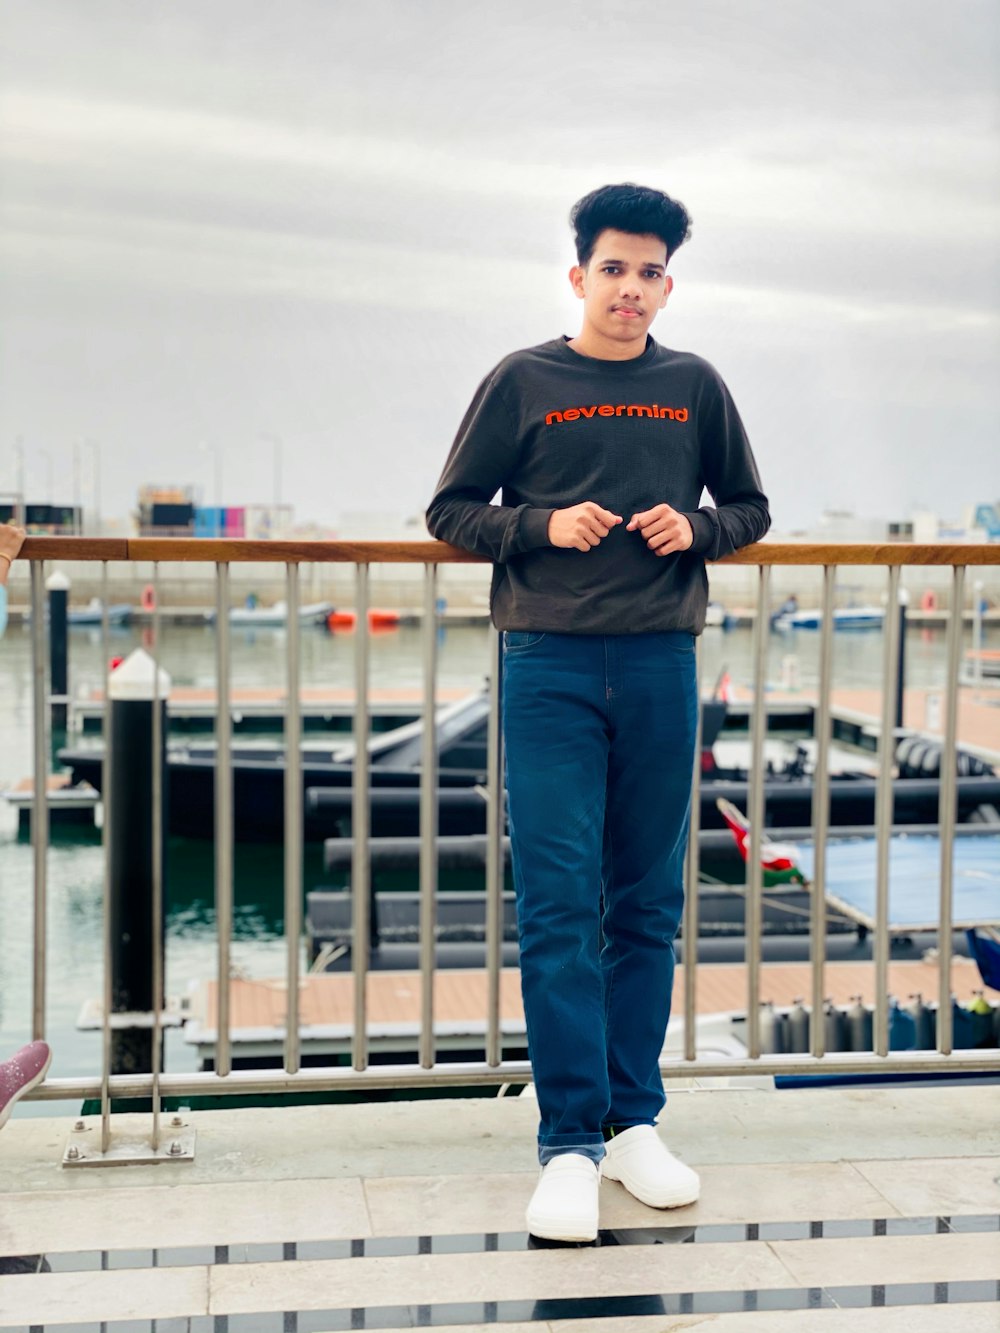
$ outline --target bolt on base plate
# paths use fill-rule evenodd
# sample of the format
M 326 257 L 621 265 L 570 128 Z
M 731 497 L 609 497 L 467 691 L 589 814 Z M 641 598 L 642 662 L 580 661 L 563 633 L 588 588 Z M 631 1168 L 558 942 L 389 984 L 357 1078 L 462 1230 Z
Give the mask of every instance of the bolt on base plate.
M 86 1167 L 145 1165 L 167 1162 L 193 1162 L 195 1155 L 196 1130 L 186 1125 L 180 1127 L 161 1119 L 159 1148 L 154 1151 L 149 1138 L 125 1137 L 112 1130 L 108 1153 L 102 1154 L 100 1150 L 100 1121 L 72 1131 L 62 1157 L 62 1166 L 71 1168 Z

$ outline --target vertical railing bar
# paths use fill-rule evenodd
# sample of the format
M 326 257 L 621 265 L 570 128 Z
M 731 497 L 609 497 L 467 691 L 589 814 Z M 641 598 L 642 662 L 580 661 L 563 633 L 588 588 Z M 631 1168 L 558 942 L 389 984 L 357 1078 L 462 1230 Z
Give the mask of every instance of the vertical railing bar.
M 354 1030 L 352 1048 L 353 1067 L 360 1071 L 368 1066 L 367 999 L 367 981 L 370 947 L 370 823 L 368 742 L 369 738 L 369 565 L 360 562 L 356 567 L 355 710 L 354 726 L 355 744 L 352 801 L 353 852 L 352 857 L 352 957 L 354 984 Z
M 698 636 L 695 642 L 695 693 L 697 713 L 691 792 L 690 819 L 686 862 L 687 880 L 683 911 L 684 1060 L 696 1059 L 696 1040 L 697 998 L 696 983 L 699 919 L 700 827 L 700 800 L 703 721 L 703 707 L 701 698 L 702 638 Z
M 501 993 L 500 987 L 503 927 L 503 890 L 505 881 L 502 843 L 504 820 L 504 757 L 501 713 L 503 656 L 501 634 L 490 625 L 489 634 L 489 675 L 487 753 L 486 865 L 486 921 L 485 942 L 487 976 L 486 1063 L 493 1068 L 502 1062 Z
M 765 809 L 764 743 L 767 726 L 765 691 L 768 655 L 770 566 L 759 566 L 759 583 L 753 642 L 754 672 L 754 692 L 751 721 L 751 759 L 748 777 L 748 813 L 750 828 L 747 868 L 747 892 L 745 900 L 746 926 L 747 1012 L 747 1049 L 751 1059 L 760 1056 L 760 989 L 763 881 L 761 855 Z
M 937 1025 L 937 1050 L 942 1055 L 951 1054 L 953 1039 L 951 985 L 953 918 L 953 860 L 957 789 L 957 710 L 964 606 L 965 566 L 958 565 L 954 567 L 950 615 L 947 634 L 947 677 L 945 723 L 940 766 L 939 797 L 940 853 L 940 916 L 938 938 L 939 993 Z
M 109 619 L 109 568 L 105 560 L 102 573 L 102 601 L 101 640 L 104 675 L 103 744 L 101 785 L 103 808 L 102 838 L 104 862 L 103 923 L 103 968 L 101 1118 L 101 1154 L 106 1154 L 110 1146 L 110 1081 L 112 1054 L 111 1014 L 113 1001 L 112 986 L 111 882 L 112 784 L 113 707 L 111 697 L 111 665 Z
M 421 1024 L 419 1046 L 419 1062 L 425 1068 L 433 1067 L 435 1060 L 434 1006 L 434 983 L 437 881 L 438 875 L 437 832 L 438 814 L 437 805 L 438 762 L 436 724 L 437 615 L 437 565 L 428 562 L 424 575 L 423 650 L 423 723 L 420 800 L 420 892 L 419 915 L 421 991 Z
M 153 566 L 152 654 L 153 662 L 152 735 L 152 885 L 153 893 L 152 916 L 152 1124 L 151 1146 L 154 1154 L 159 1151 L 161 1098 L 159 1082 L 163 1040 L 162 1013 L 164 1000 L 163 881 L 163 855 L 165 831 L 163 827 L 163 734 L 160 687 L 160 569 L 157 561 Z
M 47 877 L 47 856 L 49 840 L 47 797 L 48 708 L 45 639 L 45 565 L 43 561 L 32 561 L 31 566 L 33 707 L 34 778 L 32 822 L 34 885 L 32 1028 L 33 1040 L 44 1039 L 46 1024 Z
M 284 908 L 286 943 L 286 1009 L 285 1070 L 291 1074 L 298 1072 L 300 1065 L 300 957 L 302 922 L 303 791 L 301 741 L 300 662 L 300 604 L 301 570 L 297 563 L 289 562 L 286 568 L 286 599 L 287 613 L 286 658 L 287 674 L 285 740 L 285 899 Z
M 221 1078 L 231 1073 L 231 949 L 233 902 L 233 801 L 231 693 L 230 570 L 228 562 L 216 562 L 216 740 L 215 793 L 215 892 L 217 939 L 217 1007 L 215 1071 Z
M 811 1014 L 810 1023 L 811 1053 L 818 1058 L 825 1054 L 824 1000 L 826 921 L 826 863 L 830 808 L 830 784 L 829 765 L 832 695 L 832 671 L 834 632 L 834 597 L 836 566 L 826 565 L 823 570 L 823 588 L 819 656 L 818 698 L 814 729 L 817 744 L 813 781 L 812 822 L 814 842 L 814 869 L 810 903 Z
M 873 1052 L 884 1057 L 888 1053 L 888 999 L 890 855 L 894 801 L 893 786 L 894 736 L 896 712 L 895 694 L 900 646 L 900 626 L 899 603 L 900 566 L 889 566 L 887 601 L 883 633 L 883 690 L 876 806 L 877 870 L 874 954 L 875 958 L 875 1004 L 873 1022 Z

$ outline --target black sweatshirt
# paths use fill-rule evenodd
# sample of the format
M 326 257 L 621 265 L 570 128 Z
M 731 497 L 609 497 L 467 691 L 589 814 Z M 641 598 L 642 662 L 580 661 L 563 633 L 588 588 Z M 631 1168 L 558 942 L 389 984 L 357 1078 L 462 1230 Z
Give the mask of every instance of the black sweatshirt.
M 646 350 L 637 358 L 619 362 L 580 355 L 562 337 L 509 355 L 482 381 L 462 422 L 426 515 L 431 536 L 494 560 L 490 613 L 498 629 L 614 634 L 682 629 L 698 635 L 704 628 L 708 591 L 705 563 L 762 538 L 770 524 L 767 502 L 744 428 L 725 384 L 710 363 L 692 354 L 668 350 L 648 336 Z M 590 500 L 624 519 L 588 552 L 551 546 L 546 533 L 551 512 Z M 625 530 L 631 516 L 665 502 L 690 520 L 695 541 L 687 551 L 657 557 L 639 532 Z M 718 506 L 697 508 L 704 486 Z M 500 505 L 489 502 L 502 489 Z

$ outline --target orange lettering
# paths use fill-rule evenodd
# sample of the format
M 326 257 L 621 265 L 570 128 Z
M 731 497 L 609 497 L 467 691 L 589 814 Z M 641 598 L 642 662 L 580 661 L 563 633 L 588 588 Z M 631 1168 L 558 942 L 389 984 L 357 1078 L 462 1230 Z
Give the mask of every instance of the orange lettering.
M 598 414 L 604 417 L 612 416 L 616 413 L 614 407 L 610 405 L 601 405 L 598 409 Z
M 545 424 L 548 425 L 563 421 L 563 413 L 556 411 L 554 411 L 547 414 L 545 420 Z
M 589 408 L 580 407 L 579 411 L 583 416 L 589 419 L 593 417 L 596 411 L 596 406 L 592 406 Z
M 627 412 L 628 416 L 646 416 L 653 417 L 652 409 L 648 406 L 634 405 L 629 405 Z
M 676 409 L 675 418 L 677 421 L 686 422 L 688 419 L 688 410 L 685 406 L 685 408 Z
M 674 409 L 668 408 L 662 408 L 659 412 L 660 419 L 664 418 L 675 419 L 675 414 Z
M 576 409 L 568 409 L 563 415 L 565 421 L 574 421 L 580 418 L 580 411 Z

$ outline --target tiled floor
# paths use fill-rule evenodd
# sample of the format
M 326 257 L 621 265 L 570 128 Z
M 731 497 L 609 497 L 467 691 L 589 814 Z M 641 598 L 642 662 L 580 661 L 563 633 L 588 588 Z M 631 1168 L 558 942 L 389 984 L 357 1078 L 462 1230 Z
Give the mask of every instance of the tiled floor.
M 533 1183 L 534 1106 L 526 1100 L 429 1102 L 197 1113 L 197 1158 L 183 1165 L 71 1171 L 59 1166 L 71 1121 L 14 1118 L 0 1137 L 0 1255 L 22 1257 L 0 1277 L 0 1329 L 139 1333 L 195 1333 L 325 1333 L 354 1328 L 506 1329 L 508 1333 L 660 1333 L 689 1327 L 731 1333 L 998 1333 L 1000 1320 L 1000 1098 L 995 1086 L 959 1088 L 721 1089 L 672 1092 L 661 1128 L 674 1150 L 702 1173 L 702 1197 L 696 1205 L 666 1213 L 647 1209 L 612 1182 L 602 1184 L 600 1245 L 594 1247 L 544 1248 L 527 1240 L 522 1212 Z

